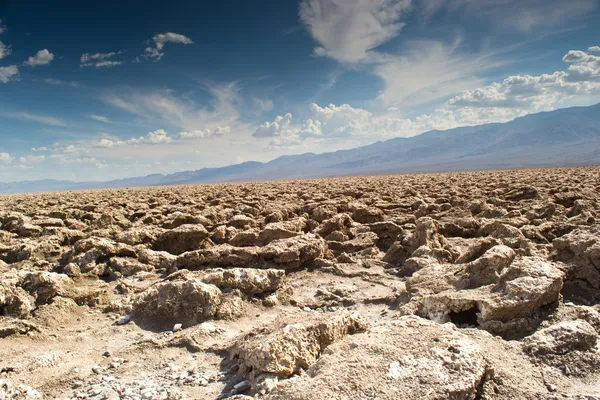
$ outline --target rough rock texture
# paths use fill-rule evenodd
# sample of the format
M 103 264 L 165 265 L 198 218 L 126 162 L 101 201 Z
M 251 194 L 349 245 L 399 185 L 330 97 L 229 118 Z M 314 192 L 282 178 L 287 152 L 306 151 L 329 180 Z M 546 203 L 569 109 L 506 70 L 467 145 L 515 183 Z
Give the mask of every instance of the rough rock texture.
M 600 355 L 597 336 L 600 332 L 600 171 L 597 167 L 510 170 L 194 185 L 0 196 L 0 394 L 23 397 L 27 386 L 48 399 L 269 399 L 478 399 L 483 400 L 600 399 Z
M 560 355 L 577 350 L 582 351 L 589 351 L 594 349 L 597 343 L 598 335 L 594 328 L 587 322 L 580 320 L 574 321 L 565 321 L 541 330 L 530 336 L 524 340 L 524 347 L 527 352 L 533 355 L 540 355 L 553 354 Z
M 180 323 L 188 325 L 193 325 L 212 318 L 216 315 L 221 301 L 222 293 L 216 286 L 204 283 L 200 279 L 192 278 L 157 283 L 134 299 L 132 310 L 132 316 L 138 320 L 145 322 L 151 325 L 165 326 Z
M 282 382 L 268 395 L 267 399 L 312 399 L 316 400 L 338 398 L 416 399 L 475 399 L 486 378 L 487 363 L 480 347 L 453 327 L 447 325 L 441 326 L 434 323 L 411 315 L 382 325 L 372 327 L 367 332 L 354 335 L 332 345 L 318 361 L 301 376 Z
M 363 331 L 366 327 L 365 322 L 355 315 L 348 313 L 339 314 L 325 317 L 312 318 L 308 321 L 296 323 L 286 323 L 267 330 L 261 329 L 238 339 L 238 340 L 230 350 L 231 357 L 237 359 L 242 368 L 254 377 L 261 374 L 270 374 L 281 378 L 288 377 L 302 369 L 306 369 L 316 362 L 318 358 L 326 347 L 348 335 Z

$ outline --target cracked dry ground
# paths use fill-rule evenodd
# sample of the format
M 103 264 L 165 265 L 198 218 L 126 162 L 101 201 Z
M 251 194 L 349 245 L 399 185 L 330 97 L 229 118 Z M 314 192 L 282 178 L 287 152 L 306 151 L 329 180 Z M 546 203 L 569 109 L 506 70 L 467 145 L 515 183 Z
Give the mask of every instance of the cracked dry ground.
M 598 348 L 600 285 L 600 167 L 347 178 L 131 189 L 3 196 L 0 201 L 0 399 L 214 399 L 218 398 L 311 399 L 600 399 L 600 353 Z

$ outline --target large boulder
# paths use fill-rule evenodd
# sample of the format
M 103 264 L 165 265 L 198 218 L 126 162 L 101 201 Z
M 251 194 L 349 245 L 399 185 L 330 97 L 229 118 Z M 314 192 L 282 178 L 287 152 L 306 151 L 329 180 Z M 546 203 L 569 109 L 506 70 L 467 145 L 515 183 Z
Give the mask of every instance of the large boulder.
M 319 359 L 302 375 L 281 381 L 265 398 L 271 400 L 373 399 L 390 400 L 451 399 L 458 400 L 471 400 L 476 398 L 488 375 L 489 369 L 482 350 L 475 342 L 451 325 L 442 325 L 414 316 L 406 316 L 371 328 L 365 332 L 346 337 L 330 345 Z
M 160 282 L 152 286 L 135 298 L 132 307 L 132 316 L 141 323 L 153 326 L 167 326 L 171 327 L 176 323 L 181 323 L 187 326 L 197 324 L 213 318 L 217 313 L 221 301 L 222 293 L 215 285 L 207 284 L 196 278 L 191 278 Z
M 433 264 L 417 272 L 407 282 L 407 289 L 420 292 L 417 314 L 431 319 L 463 325 L 478 326 L 495 334 L 511 337 L 524 335 L 539 324 L 539 311 L 545 306 L 555 303 L 559 300 L 564 276 L 563 272 L 551 264 L 537 258 L 521 258 L 506 266 L 512 256 L 510 252 L 500 249 L 487 251 L 495 253 L 475 269 L 471 268 L 476 262 L 463 266 L 454 266 Z M 488 265 L 487 271 L 480 267 Z

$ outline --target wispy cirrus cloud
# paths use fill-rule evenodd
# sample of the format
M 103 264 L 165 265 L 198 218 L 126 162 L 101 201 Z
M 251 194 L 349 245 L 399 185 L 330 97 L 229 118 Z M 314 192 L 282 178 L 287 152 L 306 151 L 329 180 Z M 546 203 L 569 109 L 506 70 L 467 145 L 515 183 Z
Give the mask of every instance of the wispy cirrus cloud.
M 208 129 L 213 131 L 226 126 L 233 128 L 240 125 L 239 118 L 240 114 L 238 109 L 243 102 L 242 98 L 239 92 L 239 86 L 235 81 L 224 84 L 211 86 L 207 89 L 213 99 L 206 106 L 200 106 L 191 99 L 177 95 L 174 91 L 164 90 L 143 91 L 131 88 L 123 90 L 106 92 L 101 98 L 106 103 L 136 116 L 145 121 L 164 124 L 184 132 L 202 131 Z
M 22 120 L 35 122 L 47 125 L 55 126 L 60 127 L 66 127 L 70 125 L 64 120 L 60 118 L 49 116 L 27 113 L 29 112 L 2 112 L 0 115 L 9 118 Z
M 74 88 L 78 88 L 83 86 L 78 82 L 74 81 L 65 81 L 57 79 L 51 78 L 47 78 L 42 81 L 48 84 L 55 85 L 69 86 Z
M 122 50 L 117 52 L 101 53 L 93 53 L 95 54 L 86 53 L 82 54 L 80 58 L 80 67 L 112 67 L 117 66 L 123 64 L 123 61 L 117 60 L 112 60 L 115 56 L 124 54 L 126 52 Z
M 93 120 L 105 123 L 111 123 L 112 121 L 108 118 L 103 116 L 92 114 L 91 114 L 87 116 L 87 117 Z

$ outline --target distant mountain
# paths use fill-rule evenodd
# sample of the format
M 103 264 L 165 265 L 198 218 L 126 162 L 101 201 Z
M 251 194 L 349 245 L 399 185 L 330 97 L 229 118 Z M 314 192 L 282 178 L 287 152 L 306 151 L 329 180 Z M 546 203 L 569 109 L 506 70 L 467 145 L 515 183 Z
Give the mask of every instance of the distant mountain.
M 0 193 L 34 192 L 99 188 L 110 188 L 239 181 L 343 176 L 349 175 L 383 174 L 486 169 L 497 169 L 600 164 L 600 104 L 587 107 L 576 107 L 525 116 L 506 123 L 487 124 L 473 127 L 465 127 L 442 131 L 434 130 L 409 138 L 396 138 L 353 149 L 319 154 L 310 153 L 280 157 L 267 163 L 247 162 L 220 168 L 209 168 L 166 175 L 159 174 L 102 182 L 78 182 L 49 180 L 22 182 L 0 183 Z

